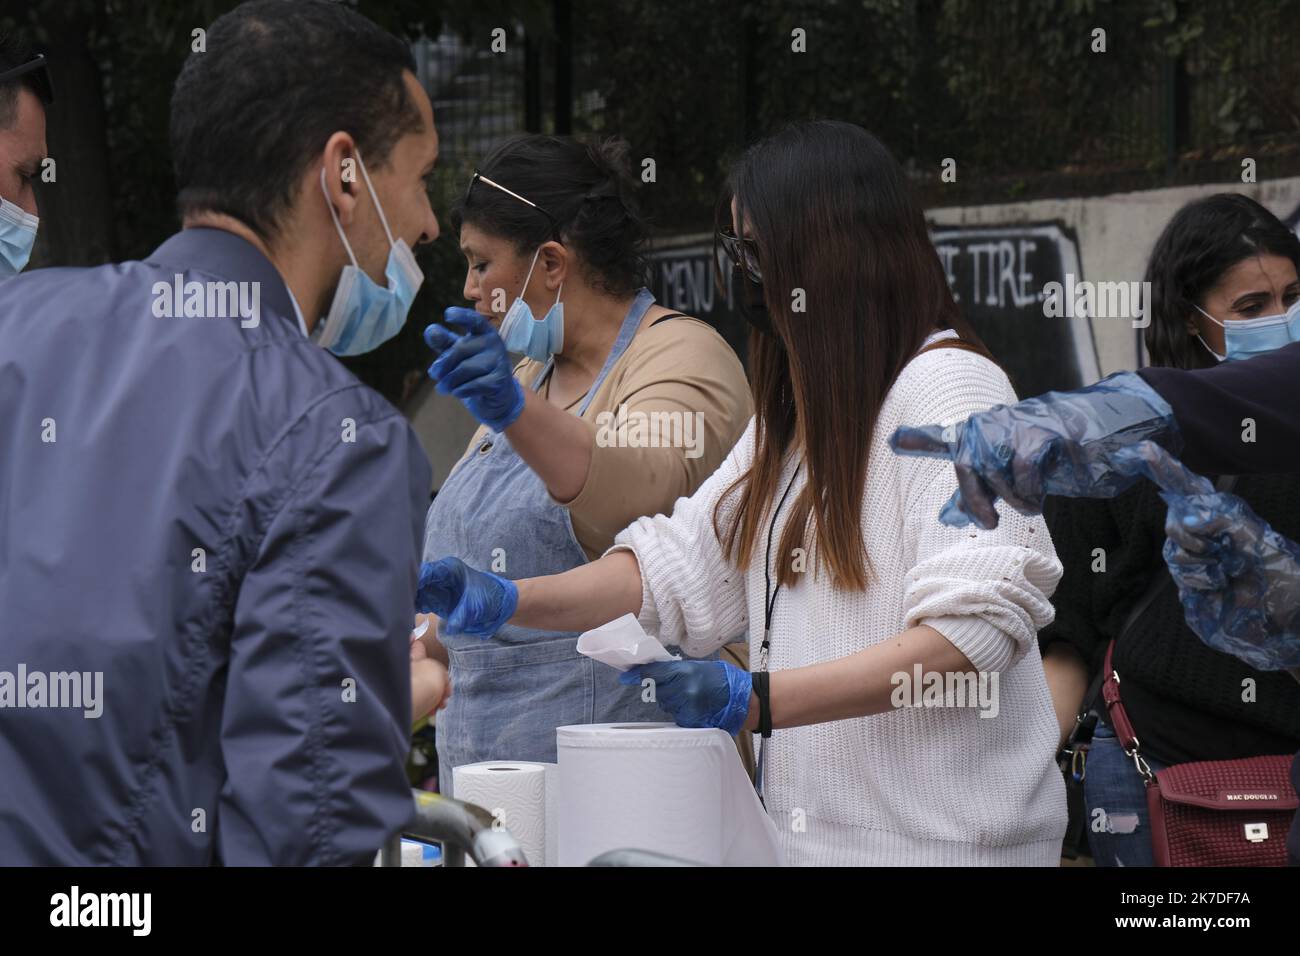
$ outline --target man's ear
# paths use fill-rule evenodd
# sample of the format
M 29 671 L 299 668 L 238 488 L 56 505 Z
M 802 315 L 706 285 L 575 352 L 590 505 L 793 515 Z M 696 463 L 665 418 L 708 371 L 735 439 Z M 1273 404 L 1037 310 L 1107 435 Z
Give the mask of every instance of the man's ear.
M 569 277 L 568 273 L 573 266 L 572 256 L 567 247 L 553 240 L 543 244 L 539 258 L 539 265 L 544 269 L 546 288 L 553 292 L 558 290 L 563 282 Z
M 337 130 L 327 141 L 323 150 L 320 167 L 312 172 L 313 192 L 320 193 L 320 168 L 324 170 L 325 194 L 338 216 L 341 224 L 345 229 L 351 224 L 357 205 L 358 189 L 361 179 L 355 143 L 350 134 Z

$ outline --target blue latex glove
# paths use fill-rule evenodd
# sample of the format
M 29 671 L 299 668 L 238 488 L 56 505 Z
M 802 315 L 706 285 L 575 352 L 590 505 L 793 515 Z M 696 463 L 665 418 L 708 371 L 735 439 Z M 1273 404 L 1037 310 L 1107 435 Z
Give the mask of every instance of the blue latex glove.
M 659 707 L 672 715 L 677 724 L 684 727 L 714 727 L 722 729 L 734 736 L 741 730 L 749 712 L 752 687 L 751 673 L 723 661 L 683 661 L 651 663 L 632 668 L 620 675 L 619 683 L 638 686 L 645 677 L 654 680 L 655 700 Z
M 441 619 L 443 631 L 450 635 L 464 634 L 481 638 L 491 637 L 514 615 L 518 601 L 518 589 L 514 582 L 490 573 L 474 570 L 457 558 L 449 557 L 421 565 L 416 598 L 416 610 L 421 613 L 434 613 Z
M 1182 440 L 1169 404 L 1136 374 L 1124 371 L 1078 391 L 1049 393 L 1010 405 L 996 406 L 951 426 L 899 427 L 889 440 L 896 453 L 951 459 L 955 466 L 959 487 L 938 515 L 943 524 L 960 527 L 972 522 L 984 529 L 997 527 L 996 499 L 1000 497 L 1021 514 L 1040 514 L 1045 496 L 1112 498 L 1134 483 L 1136 476 L 1120 474 L 1114 467 L 1114 454 L 1121 448 L 1149 438 L 1178 453 Z
M 1300 668 L 1300 546 L 1278 534 L 1238 496 L 1216 491 L 1208 479 L 1195 475 L 1153 443 L 1143 442 L 1118 456 L 1118 465 L 1131 473 L 1147 475 L 1161 488 L 1161 496 L 1168 504 L 1164 557 L 1178 588 L 1188 625 L 1209 647 L 1235 656 L 1255 669 L 1265 671 Z
M 458 332 L 441 325 L 429 325 L 424 332 L 425 343 L 439 356 L 428 369 L 428 376 L 437 383 L 437 391 L 452 395 L 461 401 L 479 422 L 500 433 L 518 418 L 524 408 L 524 392 L 513 374 L 513 367 L 503 342 L 488 320 L 474 309 L 451 307 L 444 311 L 445 323 L 463 331 Z

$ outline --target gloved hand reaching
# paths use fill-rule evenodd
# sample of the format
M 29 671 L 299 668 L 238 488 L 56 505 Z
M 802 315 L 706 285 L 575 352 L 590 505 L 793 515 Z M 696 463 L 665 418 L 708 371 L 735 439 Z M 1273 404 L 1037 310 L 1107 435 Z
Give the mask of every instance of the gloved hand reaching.
M 1130 473 L 1147 475 L 1161 487 L 1161 496 L 1168 504 L 1164 557 L 1178 588 L 1188 625 L 1209 647 L 1235 656 L 1256 669 L 1265 671 L 1300 668 L 1300 546 L 1278 534 L 1238 496 L 1216 491 L 1207 479 L 1192 473 L 1154 444 L 1145 441 L 1118 456 L 1118 467 Z
M 490 573 L 474 570 L 457 558 L 449 557 L 421 565 L 415 608 L 419 613 L 435 613 L 442 620 L 441 630 L 448 635 L 464 634 L 482 638 L 492 637 L 513 615 L 518 603 L 518 588 L 513 582 Z
M 1051 392 L 1010 405 L 999 405 L 950 426 L 899 427 L 889 440 L 895 453 L 952 459 L 959 487 L 938 515 L 942 523 L 959 527 L 972 522 L 985 530 L 998 526 L 995 501 L 999 496 L 1022 515 L 1040 514 L 1046 495 L 1106 498 L 1121 493 L 1137 479 L 1115 469 L 1114 456 L 1119 449 L 1148 438 L 1176 453 L 1181 449 L 1181 438 L 1169 404 L 1136 374 L 1124 371 L 1075 392 Z
M 458 333 L 444 326 L 429 324 L 424 333 L 426 344 L 439 356 L 428 369 L 428 376 L 437 383 L 437 392 L 456 396 L 478 421 L 499 433 L 518 418 L 524 407 L 524 392 L 513 374 L 513 367 L 503 341 L 485 317 L 471 308 L 449 307 L 444 312 L 445 323 L 463 331 Z
M 715 661 L 679 661 L 650 663 L 631 668 L 619 676 L 620 683 L 637 686 L 645 677 L 654 680 L 655 702 L 672 716 L 680 727 L 719 727 L 734 736 L 742 729 L 749 713 L 752 688 L 752 674 L 724 662 Z

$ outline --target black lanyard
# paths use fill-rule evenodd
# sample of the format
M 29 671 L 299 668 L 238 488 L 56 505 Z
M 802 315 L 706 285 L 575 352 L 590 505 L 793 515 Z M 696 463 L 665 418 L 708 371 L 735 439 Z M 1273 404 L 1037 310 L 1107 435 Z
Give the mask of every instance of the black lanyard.
M 774 590 L 771 586 L 771 550 L 774 531 L 779 514 L 796 480 L 801 466 L 801 462 L 796 468 L 774 512 L 770 523 L 765 556 L 765 594 L 764 635 L 760 650 L 760 670 L 766 670 L 770 651 L 772 619 L 776 598 L 782 585 L 779 580 Z
M 760 650 L 759 670 L 766 672 L 770 650 L 772 619 L 776 599 L 781 587 L 779 577 L 775 588 L 771 588 L 771 547 L 778 516 L 796 480 L 801 466 L 801 462 L 796 468 L 772 516 L 765 555 L 765 582 L 764 635 Z M 755 771 L 755 788 L 761 802 L 765 805 L 762 791 L 766 737 L 761 737 Z

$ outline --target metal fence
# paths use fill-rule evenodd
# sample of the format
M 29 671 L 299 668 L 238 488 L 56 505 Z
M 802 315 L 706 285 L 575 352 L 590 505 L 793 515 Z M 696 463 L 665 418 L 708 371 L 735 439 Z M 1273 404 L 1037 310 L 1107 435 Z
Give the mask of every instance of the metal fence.
M 748 142 L 793 120 L 827 116 L 856 122 L 874 131 L 906 165 L 927 207 L 1087 195 L 1238 178 L 1244 157 L 1257 160 L 1259 180 L 1300 173 L 1300 0 L 1179 3 L 1171 23 L 1148 22 L 1170 4 L 1151 2 L 916 0 L 846 3 L 787 0 L 746 5 L 733 0 L 656 0 L 655 4 L 616 4 L 585 0 L 552 0 L 530 37 L 520 22 L 512 25 L 505 52 L 493 53 L 486 33 L 467 37 L 449 31 L 413 44 L 420 79 L 431 95 L 442 148 L 431 199 L 442 216 L 461 195 L 471 171 L 501 138 L 524 131 L 628 136 L 635 157 L 655 155 L 660 179 L 640 197 L 659 236 L 710 232 L 715 201 L 727 164 Z M 424 352 L 417 330 L 434 317 L 431 310 L 397 341 L 354 364 L 398 402 L 417 381 Z M 424 254 L 430 288 L 420 300 L 445 305 L 460 300 L 465 265 L 451 235 Z M 940 183 L 940 160 L 958 156 L 961 170 L 956 183 Z M 808 30 L 810 54 L 790 56 L 791 30 Z M 1094 24 L 1106 30 L 1107 53 L 1090 51 Z

